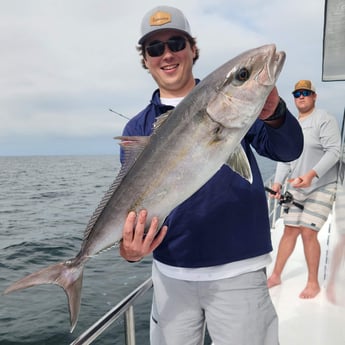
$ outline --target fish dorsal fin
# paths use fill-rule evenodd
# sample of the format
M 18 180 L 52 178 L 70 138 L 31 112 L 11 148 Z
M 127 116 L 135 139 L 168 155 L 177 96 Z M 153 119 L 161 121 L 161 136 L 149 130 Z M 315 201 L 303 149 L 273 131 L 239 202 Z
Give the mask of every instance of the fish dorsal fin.
M 230 168 L 241 176 L 249 182 L 252 183 L 253 179 L 251 170 L 249 162 L 246 154 L 241 145 L 239 145 L 230 156 L 227 161 L 226 163 Z
M 172 110 L 169 110 L 158 117 L 157 118 L 153 125 L 153 128 L 155 132 L 165 121 L 166 121 L 169 116 L 173 111 L 175 109 L 170 109 Z
M 118 174 L 99 204 L 90 219 L 84 233 L 84 240 L 88 237 L 97 220 L 101 214 L 114 192 L 120 184 L 123 178 L 135 162 L 149 141 L 150 136 L 120 136 L 114 138 L 121 140 L 120 144 L 124 151 L 124 162 Z

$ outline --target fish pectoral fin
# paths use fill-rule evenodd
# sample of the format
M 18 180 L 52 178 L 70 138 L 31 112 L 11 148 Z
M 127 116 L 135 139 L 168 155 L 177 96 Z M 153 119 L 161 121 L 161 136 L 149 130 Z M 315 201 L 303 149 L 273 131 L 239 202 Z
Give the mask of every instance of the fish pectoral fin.
M 49 266 L 39 271 L 33 273 L 19 280 L 8 287 L 4 292 L 5 295 L 15 291 L 28 288 L 34 286 L 44 284 L 53 284 L 61 286 L 66 294 L 68 300 L 71 326 L 71 333 L 76 325 L 78 318 L 80 308 L 81 292 L 83 273 L 83 265 L 76 266 L 70 263 L 72 262 L 62 262 L 57 264 Z
M 124 156 L 124 161 L 122 165 L 122 170 L 119 175 L 124 174 L 129 170 L 144 149 L 147 145 L 150 140 L 150 136 L 118 136 L 113 139 L 121 140 L 119 144 L 123 150 Z
M 144 149 L 148 143 L 150 139 L 150 136 L 119 136 L 113 138 L 120 141 L 119 145 L 122 147 L 123 151 L 124 149 L 125 160 L 134 161 L 140 154 Z
M 155 131 L 162 126 L 173 111 L 173 109 L 171 109 L 157 117 L 155 123 L 154 121 L 153 127 L 154 131 Z
M 241 176 L 249 182 L 252 183 L 253 179 L 251 170 L 249 162 L 246 154 L 241 145 L 239 145 L 230 156 L 227 161 L 226 163 L 230 168 Z

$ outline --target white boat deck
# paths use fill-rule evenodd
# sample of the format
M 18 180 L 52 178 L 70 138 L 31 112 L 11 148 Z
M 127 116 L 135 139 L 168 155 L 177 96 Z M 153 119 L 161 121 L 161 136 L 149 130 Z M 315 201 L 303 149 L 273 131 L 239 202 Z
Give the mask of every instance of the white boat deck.
M 340 236 L 335 225 L 333 213 L 319 234 L 319 238 L 321 246 L 321 256 L 319 272 L 319 280 L 322 288 L 320 294 L 313 299 L 300 299 L 299 294 L 305 287 L 307 276 L 307 270 L 303 250 L 303 246 L 300 238 L 298 239 L 295 250 L 289 259 L 282 276 L 282 284 L 274 287 L 270 289 L 270 293 L 278 314 L 279 320 L 280 345 L 345 345 L 345 268 L 343 259 L 345 250 L 341 247 L 342 259 L 338 267 L 337 273 L 337 278 L 334 285 L 336 302 L 332 304 L 327 296 L 327 290 L 334 250 L 336 243 L 339 243 Z M 274 249 L 272 254 L 273 260 L 272 264 L 268 268 L 268 277 L 273 269 L 274 261 L 278 246 L 283 230 L 283 221 L 279 219 L 276 226 L 272 231 L 272 238 Z M 345 214 L 345 208 L 341 209 Z

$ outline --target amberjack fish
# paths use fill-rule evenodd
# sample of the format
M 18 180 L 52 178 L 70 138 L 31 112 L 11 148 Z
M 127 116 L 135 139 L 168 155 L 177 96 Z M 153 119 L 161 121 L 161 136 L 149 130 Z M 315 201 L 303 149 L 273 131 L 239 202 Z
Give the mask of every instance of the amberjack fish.
M 27 276 L 14 283 L 5 290 L 4 294 L 41 284 L 57 284 L 63 288 L 68 299 L 71 327 L 71 333 L 77 323 L 80 307 L 81 293 L 84 265 L 92 257 L 118 243 L 121 239 L 124 222 L 129 212 L 146 209 L 150 215 L 158 216 L 161 223 L 174 208 L 189 197 L 203 185 L 225 164 L 251 182 L 252 178 L 250 166 L 240 143 L 242 139 L 259 115 L 269 94 L 275 85 L 285 60 L 285 52 L 276 52 L 276 46 L 272 44 L 249 50 L 228 61 L 206 77 L 191 91 L 169 115 L 163 115 L 156 125 L 152 135 L 147 137 L 118 137 L 124 151 L 125 162 L 115 180 L 95 211 L 87 225 L 81 248 L 76 257 L 48 267 Z

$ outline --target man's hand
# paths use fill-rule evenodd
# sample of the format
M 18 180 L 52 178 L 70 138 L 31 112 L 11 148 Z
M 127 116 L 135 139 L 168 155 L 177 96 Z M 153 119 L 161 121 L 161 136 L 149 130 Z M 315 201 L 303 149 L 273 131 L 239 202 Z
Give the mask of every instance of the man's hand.
M 259 116 L 259 119 L 264 120 L 265 120 L 271 116 L 275 111 L 277 107 L 280 100 L 280 98 L 276 87 L 274 87 L 271 92 L 268 96 L 265 103 L 263 108 Z
M 276 194 L 272 194 L 272 193 L 269 194 L 270 198 L 274 198 L 279 200 L 281 196 L 281 187 L 282 187 L 280 183 L 279 183 L 276 182 L 272 184 L 271 189 L 276 192 Z
M 290 179 L 287 181 L 295 188 L 305 188 L 310 187 L 311 184 L 313 179 L 318 176 L 315 170 L 311 169 L 313 170 L 308 171 L 305 175 Z
M 157 248 L 164 238 L 167 232 L 167 227 L 164 225 L 157 235 L 158 225 L 158 217 L 153 217 L 149 228 L 146 234 L 144 233 L 147 216 L 147 210 L 141 210 L 137 216 L 135 212 L 130 212 L 126 219 L 123 230 L 123 237 L 120 246 L 120 255 L 125 259 L 132 262 L 139 261 L 145 256 L 151 253 L 155 249 Z

